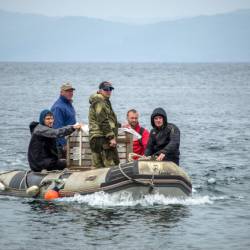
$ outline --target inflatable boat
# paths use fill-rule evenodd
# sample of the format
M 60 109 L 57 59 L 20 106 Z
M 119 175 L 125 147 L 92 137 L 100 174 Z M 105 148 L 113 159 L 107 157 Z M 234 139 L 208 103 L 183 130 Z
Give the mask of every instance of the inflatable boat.
M 187 174 L 178 166 L 172 162 L 163 162 L 148 160 L 140 160 L 138 161 L 130 162 L 113 167 L 107 168 L 84 170 L 74 170 L 66 169 L 62 171 L 38 172 L 19 170 L 8 171 L 0 173 L 0 195 L 4 195 L 24 197 L 44 198 L 45 194 L 50 190 L 56 190 L 60 197 L 69 197 L 78 194 L 83 195 L 90 194 L 95 192 L 102 191 L 110 193 L 128 191 L 135 197 L 140 197 L 149 194 L 159 193 L 169 197 L 186 197 L 190 195 L 192 191 L 192 186 L 191 181 Z

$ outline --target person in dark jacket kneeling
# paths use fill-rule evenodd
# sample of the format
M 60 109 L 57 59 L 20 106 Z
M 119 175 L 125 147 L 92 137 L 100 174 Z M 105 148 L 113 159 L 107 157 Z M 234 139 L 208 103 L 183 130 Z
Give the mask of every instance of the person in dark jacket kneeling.
M 180 143 L 180 132 L 179 128 L 175 125 L 167 122 L 167 115 L 164 109 L 160 108 L 156 108 L 153 112 L 151 116 L 151 123 L 153 128 L 150 132 L 149 140 L 145 152 L 145 156 L 156 156 L 156 160 L 161 161 L 172 161 L 178 165 L 179 165 L 179 157 L 180 153 L 179 149 Z
M 28 159 L 31 170 L 36 171 L 34 172 L 39 172 L 45 169 L 49 171 L 54 170 L 63 170 L 66 166 L 66 159 L 59 159 L 57 149 L 56 143 L 56 139 L 69 135 L 77 129 L 80 129 L 81 125 L 79 124 L 71 125 L 56 129 L 52 128 L 53 127 L 54 119 L 52 112 L 49 110 L 43 110 L 40 114 L 39 122 L 32 122 L 30 125 L 30 131 L 32 135 L 29 146 L 28 151 Z

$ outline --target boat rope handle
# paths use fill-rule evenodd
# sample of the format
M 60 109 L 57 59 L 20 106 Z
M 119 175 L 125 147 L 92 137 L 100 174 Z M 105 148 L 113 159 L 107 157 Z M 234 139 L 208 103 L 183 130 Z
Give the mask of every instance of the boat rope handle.
M 118 166 L 120 171 L 128 180 L 130 180 L 134 182 L 136 180 L 132 178 L 125 173 L 121 167 L 121 163 L 120 162 Z
M 154 182 L 153 184 L 154 175 L 152 175 L 152 178 L 150 183 L 146 183 L 135 179 L 129 176 L 125 173 L 121 167 L 121 163 L 120 162 L 118 166 L 120 171 L 120 172 L 129 180 L 135 183 L 145 186 L 149 186 L 150 190 L 151 193 L 154 188 Z
M 146 156 L 134 153 L 129 153 L 128 157 L 128 161 L 130 162 L 135 160 L 133 158 L 134 156 L 138 157 L 138 160 L 150 160 L 151 158 L 151 156 Z

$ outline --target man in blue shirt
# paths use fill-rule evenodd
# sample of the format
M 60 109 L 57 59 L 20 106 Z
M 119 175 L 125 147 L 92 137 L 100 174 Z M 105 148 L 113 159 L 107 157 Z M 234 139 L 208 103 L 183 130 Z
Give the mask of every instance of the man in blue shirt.
M 75 110 L 72 104 L 73 100 L 73 95 L 75 88 L 74 89 L 70 83 L 64 83 L 61 87 L 60 96 L 57 100 L 53 105 L 51 109 L 52 112 L 55 120 L 54 123 L 53 128 L 60 128 L 65 126 L 72 125 L 76 123 L 76 115 Z M 66 140 L 65 138 L 61 138 L 57 140 L 58 153 L 60 158 L 65 158 L 66 156 Z

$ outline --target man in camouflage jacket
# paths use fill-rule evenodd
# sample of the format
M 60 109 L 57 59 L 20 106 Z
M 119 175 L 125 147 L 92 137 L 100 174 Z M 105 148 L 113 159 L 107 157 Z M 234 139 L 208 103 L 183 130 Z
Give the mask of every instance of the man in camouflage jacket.
M 117 148 L 118 125 L 117 118 L 112 108 L 111 103 L 109 99 L 114 88 L 110 82 L 104 82 L 100 83 L 98 92 L 90 96 L 89 103 L 90 101 L 89 118 L 89 130 L 90 146 L 92 153 L 92 165 L 98 168 L 114 166 L 119 164 L 119 158 Z

